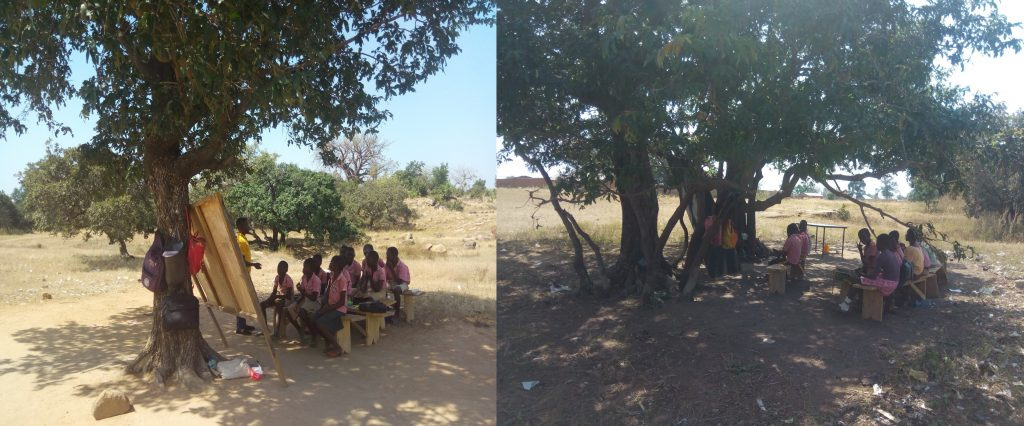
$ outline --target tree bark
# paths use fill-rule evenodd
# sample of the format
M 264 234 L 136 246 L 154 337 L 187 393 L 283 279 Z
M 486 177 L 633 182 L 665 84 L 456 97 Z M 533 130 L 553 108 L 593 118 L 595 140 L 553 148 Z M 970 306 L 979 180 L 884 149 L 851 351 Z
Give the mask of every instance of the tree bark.
M 572 223 L 568 217 L 568 213 L 562 207 L 558 197 L 559 192 L 555 187 L 553 182 L 544 168 L 541 162 L 527 159 L 541 174 L 549 191 L 550 197 L 550 202 L 563 224 L 570 239 L 574 252 L 574 257 L 573 266 L 579 279 L 578 292 L 588 294 L 593 292 L 594 285 L 587 268 L 583 254 L 583 250 L 581 242 Z
M 167 331 L 162 328 L 163 311 L 163 300 L 169 295 L 178 293 L 193 294 L 186 267 L 173 267 L 169 261 L 165 273 L 166 286 L 163 290 L 153 294 L 153 320 L 148 340 L 142 351 L 126 368 L 127 373 L 138 375 L 151 375 L 156 382 L 163 385 L 175 382 L 189 388 L 200 387 L 204 381 L 212 378 L 206 365 L 209 358 L 224 360 L 204 339 L 199 329 Z M 187 242 L 188 232 L 185 216 L 188 205 L 188 178 L 174 173 L 173 161 L 155 161 L 143 161 L 148 173 L 148 184 L 154 197 L 155 207 L 155 216 L 159 232 L 164 236 L 165 247 L 173 241 Z M 183 245 L 182 252 L 187 252 L 187 244 Z
M 119 248 L 119 252 L 122 259 L 130 259 L 134 258 L 128 251 L 126 246 L 126 242 L 123 238 L 118 240 Z

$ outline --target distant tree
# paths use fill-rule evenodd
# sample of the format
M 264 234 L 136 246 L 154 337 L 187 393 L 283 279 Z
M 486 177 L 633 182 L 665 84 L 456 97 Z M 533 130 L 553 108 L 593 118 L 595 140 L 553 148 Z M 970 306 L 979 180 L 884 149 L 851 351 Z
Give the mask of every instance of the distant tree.
M 412 196 L 428 196 L 431 186 L 431 177 L 427 172 L 425 163 L 418 161 L 410 161 L 404 169 L 396 171 L 394 175 L 405 188 L 409 191 Z
M 856 180 L 850 182 L 847 188 L 847 191 L 851 197 L 858 199 L 863 199 L 867 196 L 865 183 L 861 180 Z
M 881 181 L 881 185 L 876 196 L 880 195 L 884 199 L 890 200 L 896 197 L 899 193 L 898 189 L 894 180 L 889 176 L 884 176 Z
M 793 195 L 804 195 L 810 193 L 819 193 L 820 189 L 813 181 L 804 181 L 797 185 L 793 187 Z
M 264 153 L 253 159 L 252 170 L 244 178 L 230 186 L 225 196 L 225 204 L 234 215 L 249 217 L 255 230 L 260 228 L 273 251 L 286 243 L 287 232 L 300 232 L 319 241 L 327 240 L 334 243 L 348 239 L 357 234 L 356 228 L 344 217 L 341 195 L 335 185 L 334 179 L 330 174 L 300 168 L 292 164 L 278 164 L 274 155 Z M 271 234 L 265 233 L 268 228 Z
M 467 167 L 457 167 L 452 174 L 451 179 L 455 186 L 461 193 L 465 193 L 476 178 L 476 173 L 471 169 Z
M 930 181 L 916 177 L 911 177 L 910 182 L 912 188 L 907 197 L 908 200 L 912 201 L 925 203 L 929 210 L 936 210 L 938 202 L 942 192 L 937 188 Z
M 432 192 L 437 189 L 445 186 L 446 185 L 450 187 L 451 183 L 449 179 L 449 168 L 445 162 L 431 170 L 431 175 L 430 188 Z
M 397 226 L 407 225 L 418 216 L 405 202 L 410 193 L 396 177 L 389 177 L 367 182 L 361 185 L 355 185 L 351 183 L 343 184 L 341 190 L 347 217 L 369 228 L 378 229 Z
M 129 172 L 129 163 L 110 153 L 84 151 L 85 147 L 62 149 L 58 147 L 48 147 L 46 155 L 40 160 L 30 164 L 20 174 L 23 207 L 36 229 L 61 235 L 67 239 L 80 234 L 87 240 L 97 234 L 105 234 L 110 244 L 118 244 L 120 256 L 130 258 L 126 245 L 137 233 L 150 234 L 156 226 L 152 201 L 146 186 L 140 176 Z
M 1019 223 L 1024 215 L 1024 147 L 1024 110 L 1005 116 L 997 133 L 977 145 L 974 150 L 962 163 L 963 186 L 960 192 L 965 201 L 967 214 L 973 217 L 989 214 L 997 215 L 1004 225 Z
M 380 138 L 375 134 L 360 134 L 350 138 L 342 138 L 327 145 L 324 149 L 325 153 L 324 158 L 330 158 L 330 161 L 324 161 L 327 166 L 341 171 L 347 180 L 356 183 L 361 183 L 369 179 L 373 179 L 386 172 L 390 166 L 389 161 L 383 154 L 390 143 Z
M 486 181 L 483 179 L 477 179 L 470 188 L 466 191 L 466 195 L 471 198 L 478 199 L 482 198 L 490 193 L 490 192 L 486 186 Z
M 4 192 L 0 190 L 0 232 L 5 233 L 21 233 L 31 231 L 31 223 L 27 220 L 11 198 Z

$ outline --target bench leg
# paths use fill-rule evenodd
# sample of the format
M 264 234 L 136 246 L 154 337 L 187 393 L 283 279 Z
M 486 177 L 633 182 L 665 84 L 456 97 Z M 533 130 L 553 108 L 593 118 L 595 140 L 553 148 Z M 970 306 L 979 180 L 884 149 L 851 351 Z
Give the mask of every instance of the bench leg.
M 879 291 L 864 291 L 862 301 L 862 318 L 867 319 L 872 319 L 878 321 L 882 321 L 884 309 L 884 299 L 882 295 Z
M 366 316 L 366 345 L 369 346 L 379 342 L 380 338 L 380 331 L 382 322 L 380 317 L 375 316 Z
M 936 276 L 931 276 L 926 279 L 925 288 L 926 286 L 925 292 L 928 298 L 939 298 L 938 281 Z
M 342 353 L 347 354 L 351 353 L 351 321 L 348 317 L 342 317 L 342 322 L 343 328 L 336 333 L 336 338 L 342 350 Z
M 414 319 L 414 298 L 412 295 L 402 294 L 401 312 L 406 322 L 412 322 Z
M 784 294 L 786 290 L 786 276 L 784 271 L 782 272 L 771 272 L 769 276 L 769 290 L 770 294 Z

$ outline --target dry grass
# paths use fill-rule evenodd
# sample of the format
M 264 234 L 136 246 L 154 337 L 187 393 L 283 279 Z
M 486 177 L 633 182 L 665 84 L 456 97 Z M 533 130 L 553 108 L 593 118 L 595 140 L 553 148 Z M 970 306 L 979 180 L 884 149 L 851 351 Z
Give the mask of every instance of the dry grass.
M 496 248 L 492 233 L 495 221 L 494 203 L 469 201 L 462 212 L 432 209 L 423 198 L 409 202 L 421 215 L 413 230 L 367 231 L 369 241 L 382 255 L 387 246 L 396 245 L 411 271 L 413 287 L 425 290 L 429 294 L 417 300 L 417 319 L 421 321 L 439 321 L 449 318 L 468 318 L 474 321 L 493 324 L 496 310 Z M 51 293 L 55 300 L 78 298 L 92 294 L 121 291 L 138 284 L 141 259 L 124 261 L 119 257 L 117 248 L 98 238 L 83 242 L 80 238 L 68 239 L 41 233 L 19 235 L 0 235 L 0 273 L 4 278 L 0 283 L 0 303 L 9 304 L 40 300 L 42 292 Z M 289 262 L 291 275 L 296 279 L 301 272 L 300 255 L 287 250 L 272 252 L 253 248 L 254 261 L 263 263 L 263 269 L 253 271 L 254 285 L 262 298 L 270 293 L 277 263 L 282 260 Z M 141 257 L 151 242 L 138 236 L 129 246 L 129 252 Z M 446 245 L 448 251 L 442 255 L 425 250 L 426 243 Z M 464 239 L 472 237 L 476 242 L 476 249 L 464 248 Z M 412 232 L 414 245 L 402 244 L 407 232 Z
M 961 200 L 943 199 L 933 211 L 923 203 L 903 201 L 871 201 L 875 205 L 905 221 L 917 223 L 932 223 L 938 231 L 946 233 L 949 239 L 971 246 L 988 258 L 997 257 L 1012 268 L 1024 269 L 1024 244 L 995 240 L 1007 234 L 995 226 L 992 221 L 969 218 L 964 213 L 964 205 Z M 835 224 L 848 226 L 846 239 L 847 249 L 855 250 L 857 230 L 865 226 L 864 219 L 856 205 L 845 200 L 800 199 L 790 198 L 758 215 L 758 237 L 770 244 L 779 243 L 784 239 L 786 225 L 805 219 L 811 222 Z M 528 199 L 528 189 L 499 188 L 497 206 L 500 216 L 498 235 L 500 239 L 536 242 L 544 241 L 554 244 L 565 244 L 565 232 L 559 219 L 550 206 L 544 206 L 531 218 L 536 207 Z M 612 248 L 617 244 L 621 227 L 618 221 L 621 214 L 617 202 L 601 201 L 590 206 L 571 206 L 570 210 L 581 224 L 603 247 Z M 868 210 L 868 219 L 876 232 L 899 230 L 903 231 L 903 227 L 890 219 L 882 219 L 879 215 Z M 663 225 L 679 203 L 676 196 L 660 196 L 659 223 Z M 850 213 L 849 219 L 841 221 L 835 212 L 844 206 Z M 952 250 L 951 243 L 937 242 L 937 246 L 946 251 Z M 678 242 L 682 234 L 677 229 L 672 237 Z M 828 240 L 832 241 L 835 230 L 830 230 Z M 547 192 L 537 192 L 542 196 Z

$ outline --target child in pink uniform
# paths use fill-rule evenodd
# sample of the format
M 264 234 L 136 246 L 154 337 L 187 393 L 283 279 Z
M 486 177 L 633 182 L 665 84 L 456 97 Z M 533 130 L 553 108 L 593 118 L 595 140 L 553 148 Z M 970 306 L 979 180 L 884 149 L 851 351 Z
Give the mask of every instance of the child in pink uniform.
M 806 220 L 801 220 L 799 224 L 799 236 L 802 243 L 802 247 L 801 260 L 800 262 L 801 268 L 805 267 L 806 259 L 808 257 L 810 250 L 810 239 L 807 233 L 807 225 L 808 225 Z
M 385 269 L 387 285 L 392 292 L 396 302 L 395 307 L 395 317 L 387 317 L 390 320 L 399 316 L 401 309 L 401 294 L 409 289 L 410 279 L 410 272 L 408 266 L 399 259 L 398 249 L 395 247 L 389 247 L 386 252 Z
M 274 324 L 274 332 L 272 337 L 276 339 L 280 335 L 280 330 L 285 320 L 294 323 L 289 316 L 284 314 L 284 310 L 288 303 L 292 300 L 294 291 L 294 284 L 292 279 L 287 273 L 289 264 L 285 261 L 280 261 L 277 268 L 278 274 L 275 278 L 273 288 L 270 296 L 265 300 L 260 303 L 260 308 L 263 310 L 265 318 L 267 308 L 274 306 L 274 316 L 272 320 Z M 294 325 L 298 328 L 298 324 Z
M 311 258 L 304 260 L 303 270 L 303 274 L 299 284 L 299 289 L 301 297 L 296 303 L 296 316 L 302 325 L 302 329 L 308 330 L 311 339 L 307 340 L 300 333 L 303 343 L 316 347 L 316 342 L 315 337 L 316 335 L 312 321 L 311 315 L 319 310 L 321 306 L 319 299 L 322 288 L 322 284 L 315 270 L 315 261 Z
M 803 252 L 803 243 L 799 235 L 799 226 L 795 223 L 790 223 L 787 228 L 788 237 L 783 246 L 783 251 L 785 254 L 786 263 L 790 268 L 790 275 L 795 278 L 802 278 L 802 269 L 800 266 L 801 257 Z
M 314 330 L 325 339 L 325 354 L 329 357 L 337 357 L 341 355 L 341 348 L 336 339 L 336 334 L 343 326 L 341 318 L 347 311 L 347 304 L 348 294 L 351 290 L 351 283 L 349 279 L 349 274 L 343 272 L 342 256 L 333 256 L 329 265 L 332 279 L 325 290 L 325 302 L 313 315 Z

